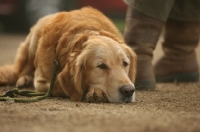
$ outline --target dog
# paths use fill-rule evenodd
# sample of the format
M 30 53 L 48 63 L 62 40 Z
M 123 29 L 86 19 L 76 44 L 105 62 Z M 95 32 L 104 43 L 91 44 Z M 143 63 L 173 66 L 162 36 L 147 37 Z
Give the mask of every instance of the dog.
M 136 63 L 137 59 L 136 55 L 131 48 L 126 45 L 121 34 L 110 20 L 98 10 L 91 7 L 85 7 L 78 10 L 67 12 L 61 12 L 49 15 L 42 18 L 31 28 L 30 32 L 23 43 L 19 46 L 18 52 L 13 65 L 7 65 L 0 67 L 0 85 L 15 85 L 20 88 L 25 87 L 32 83 L 37 91 L 44 92 L 48 91 L 50 85 L 52 72 L 54 67 L 53 63 L 56 59 L 59 64 L 56 81 L 52 93 L 53 96 L 62 97 L 68 97 L 73 101 L 102 102 L 114 102 L 116 103 L 135 102 L 135 89 L 134 84 L 136 72 Z

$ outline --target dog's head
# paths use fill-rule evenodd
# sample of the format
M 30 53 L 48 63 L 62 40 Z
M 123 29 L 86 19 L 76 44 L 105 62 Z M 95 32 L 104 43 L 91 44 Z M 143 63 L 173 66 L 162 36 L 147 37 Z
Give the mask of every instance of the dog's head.
M 99 36 L 91 36 L 86 39 L 88 40 L 84 42 L 82 47 L 84 47 L 81 53 L 77 57 L 75 63 L 74 77 L 74 81 L 75 89 L 71 90 L 73 95 L 70 95 L 71 98 L 74 98 L 74 100 L 81 99 L 84 95 L 88 88 L 94 88 L 102 90 L 106 95 L 110 103 L 111 102 L 115 102 L 119 103 L 128 102 L 133 102 L 135 99 L 135 89 L 134 85 L 136 70 L 136 55 L 126 44 L 120 43 L 114 40 L 109 37 L 103 36 L 97 35 Z

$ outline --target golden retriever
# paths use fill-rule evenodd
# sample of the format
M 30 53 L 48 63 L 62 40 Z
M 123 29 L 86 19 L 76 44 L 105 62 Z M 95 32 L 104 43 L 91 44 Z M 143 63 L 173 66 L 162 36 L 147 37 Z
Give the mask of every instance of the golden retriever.
M 125 43 L 121 34 L 110 20 L 97 10 L 91 7 L 86 7 L 79 10 L 75 10 L 70 12 L 61 12 L 43 17 L 38 21 L 36 25 L 32 27 L 30 32 L 24 42 L 20 45 L 14 64 L 0 67 L 0 85 L 9 85 L 16 84 L 17 87 L 25 87 L 34 81 L 34 86 L 37 91 L 47 91 L 50 85 L 51 77 L 54 65 L 53 64 L 55 59 L 60 63 L 54 88 L 52 92 L 53 96 L 64 96 L 69 98 L 74 101 L 78 101 L 85 100 L 89 102 L 106 102 L 106 101 L 119 103 L 132 102 L 135 100 L 135 89 L 134 84 L 136 72 L 136 55 Z

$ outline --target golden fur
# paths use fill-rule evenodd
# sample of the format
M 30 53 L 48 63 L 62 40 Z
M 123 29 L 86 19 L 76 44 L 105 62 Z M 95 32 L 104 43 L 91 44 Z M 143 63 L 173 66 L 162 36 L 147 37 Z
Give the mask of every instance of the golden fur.
M 105 95 L 110 102 L 134 102 L 134 95 L 129 99 L 122 99 L 119 90 L 119 88 L 125 85 L 130 85 L 134 87 L 135 76 L 136 72 L 136 55 L 125 43 L 122 36 L 112 22 L 100 12 L 90 7 L 86 7 L 79 10 L 68 12 L 62 12 L 46 16 L 40 19 L 35 26 L 32 27 L 30 32 L 26 39 L 19 48 L 14 64 L 12 65 L 0 67 L 0 84 L 16 84 L 17 87 L 24 87 L 31 83 L 33 75 L 34 73 L 34 85 L 37 91 L 47 91 L 49 87 L 53 68 L 53 62 L 57 59 L 59 63 L 59 68 L 53 92 L 53 96 L 66 96 L 75 101 L 80 101 L 84 99 L 87 101 L 105 101 Z

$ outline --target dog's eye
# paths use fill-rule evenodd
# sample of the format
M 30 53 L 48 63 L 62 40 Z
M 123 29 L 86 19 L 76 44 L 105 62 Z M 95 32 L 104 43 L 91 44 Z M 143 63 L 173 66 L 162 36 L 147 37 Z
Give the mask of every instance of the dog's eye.
M 123 65 L 124 67 L 128 66 L 128 63 L 127 62 L 123 61 Z
M 105 70 L 109 68 L 104 64 L 101 64 L 96 67 L 99 67 L 100 69 L 104 69 Z

